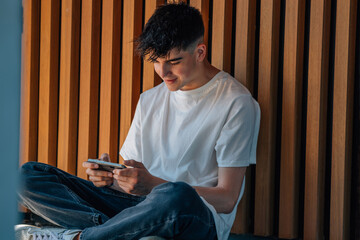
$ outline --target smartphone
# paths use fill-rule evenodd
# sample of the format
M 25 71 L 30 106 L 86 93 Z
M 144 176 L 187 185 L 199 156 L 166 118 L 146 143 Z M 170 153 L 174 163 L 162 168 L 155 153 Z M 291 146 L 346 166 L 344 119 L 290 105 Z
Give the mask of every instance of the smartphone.
M 111 172 L 115 169 L 121 169 L 128 168 L 125 165 L 116 163 L 108 162 L 97 159 L 88 159 L 87 163 L 88 162 L 98 164 L 99 166 L 98 170 L 102 170 Z

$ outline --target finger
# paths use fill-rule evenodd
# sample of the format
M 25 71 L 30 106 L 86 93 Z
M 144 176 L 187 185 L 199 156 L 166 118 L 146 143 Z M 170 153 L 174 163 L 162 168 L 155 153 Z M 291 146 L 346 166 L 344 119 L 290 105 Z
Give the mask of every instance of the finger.
M 96 169 L 99 168 L 99 165 L 95 163 L 91 163 L 86 161 L 82 163 L 82 166 L 86 168 Z
M 89 180 L 93 182 L 104 182 L 113 181 L 113 179 L 108 177 L 98 176 L 89 176 Z
M 114 174 L 113 178 L 120 182 L 130 182 L 130 178 L 126 176 L 116 175 Z
M 122 189 L 127 193 L 130 193 L 134 191 L 134 185 L 130 184 L 127 182 L 117 181 L 118 186 Z
M 119 186 L 133 189 L 136 187 L 134 186 L 138 186 L 139 180 L 138 178 L 128 177 L 124 176 L 114 175 L 114 179 L 116 180 L 119 185 Z
M 113 177 L 113 173 L 105 171 L 99 170 L 94 170 L 90 168 L 89 167 L 86 171 L 86 173 L 90 176 L 100 176 L 109 177 Z
M 113 174 L 116 175 L 127 177 L 134 177 L 138 176 L 138 170 L 135 168 L 128 168 L 124 169 L 117 169 L 113 170 Z
M 103 181 L 99 182 L 93 182 L 93 184 L 97 187 L 101 187 L 108 186 L 112 184 L 112 181 Z
M 108 162 L 110 162 L 110 157 L 108 153 L 103 153 L 100 158 L 100 160 Z
M 133 160 L 124 160 L 125 165 L 130 166 L 136 168 L 145 168 L 143 164 L 140 162 Z

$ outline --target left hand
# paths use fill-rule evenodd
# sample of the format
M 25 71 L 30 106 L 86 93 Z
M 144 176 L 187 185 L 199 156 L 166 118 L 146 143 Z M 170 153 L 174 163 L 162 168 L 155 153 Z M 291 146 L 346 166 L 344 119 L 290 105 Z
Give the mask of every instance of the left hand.
M 121 189 L 127 193 L 137 195 L 146 195 L 151 192 L 154 187 L 162 183 L 167 182 L 150 174 L 143 164 L 134 160 L 124 160 L 124 164 L 133 168 L 117 169 L 113 170 L 113 176 L 117 184 Z

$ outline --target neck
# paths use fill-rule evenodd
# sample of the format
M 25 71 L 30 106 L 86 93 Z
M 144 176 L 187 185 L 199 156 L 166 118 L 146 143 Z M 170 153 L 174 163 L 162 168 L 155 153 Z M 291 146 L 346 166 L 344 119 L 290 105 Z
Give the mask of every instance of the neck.
M 203 62 L 202 74 L 201 72 L 201 74 L 204 78 L 206 82 L 209 82 L 220 70 L 209 63 L 207 59 Z
M 206 60 L 205 60 L 200 64 L 202 65 L 198 66 L 197 73 L 194 75 L 194 79 L 196 79 L 196 86 L 192 86 L 191 88 L 186 89 L 182 88 L 183 91 L 195 89 L 200 87 L 204 85 L 210 81 L 220 70 L 213 66 Z

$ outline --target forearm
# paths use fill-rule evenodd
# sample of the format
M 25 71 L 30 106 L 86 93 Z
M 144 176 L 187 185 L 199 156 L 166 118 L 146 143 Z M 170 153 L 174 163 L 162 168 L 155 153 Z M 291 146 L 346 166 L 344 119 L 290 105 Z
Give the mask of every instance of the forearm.
M 151 183 L 151 188 L 153 188 L 161 184 L 169 182 L 163 179 L 158 177 L 152 176 L 153 177 Z
M 209 203 L 213 206 L 218 213 L 231 213 L 236 204 L 240 193 L 242 184 L 246 171 L 246 167 L 221 167 L 219 169 L 218 182 L 217 186 L 213 187 L 194 187 L 200 196 L 201 196 Z
M 238 194 L 229 191 L 229 190 L 219 187 L 200 187 L 196 186 L 198 187 L 194 187 L 198 194 L 203 197 L 206 201 L 212 205 L 218 213 L 230 213 L 233 209 L 234 208 L 238 198 Z

